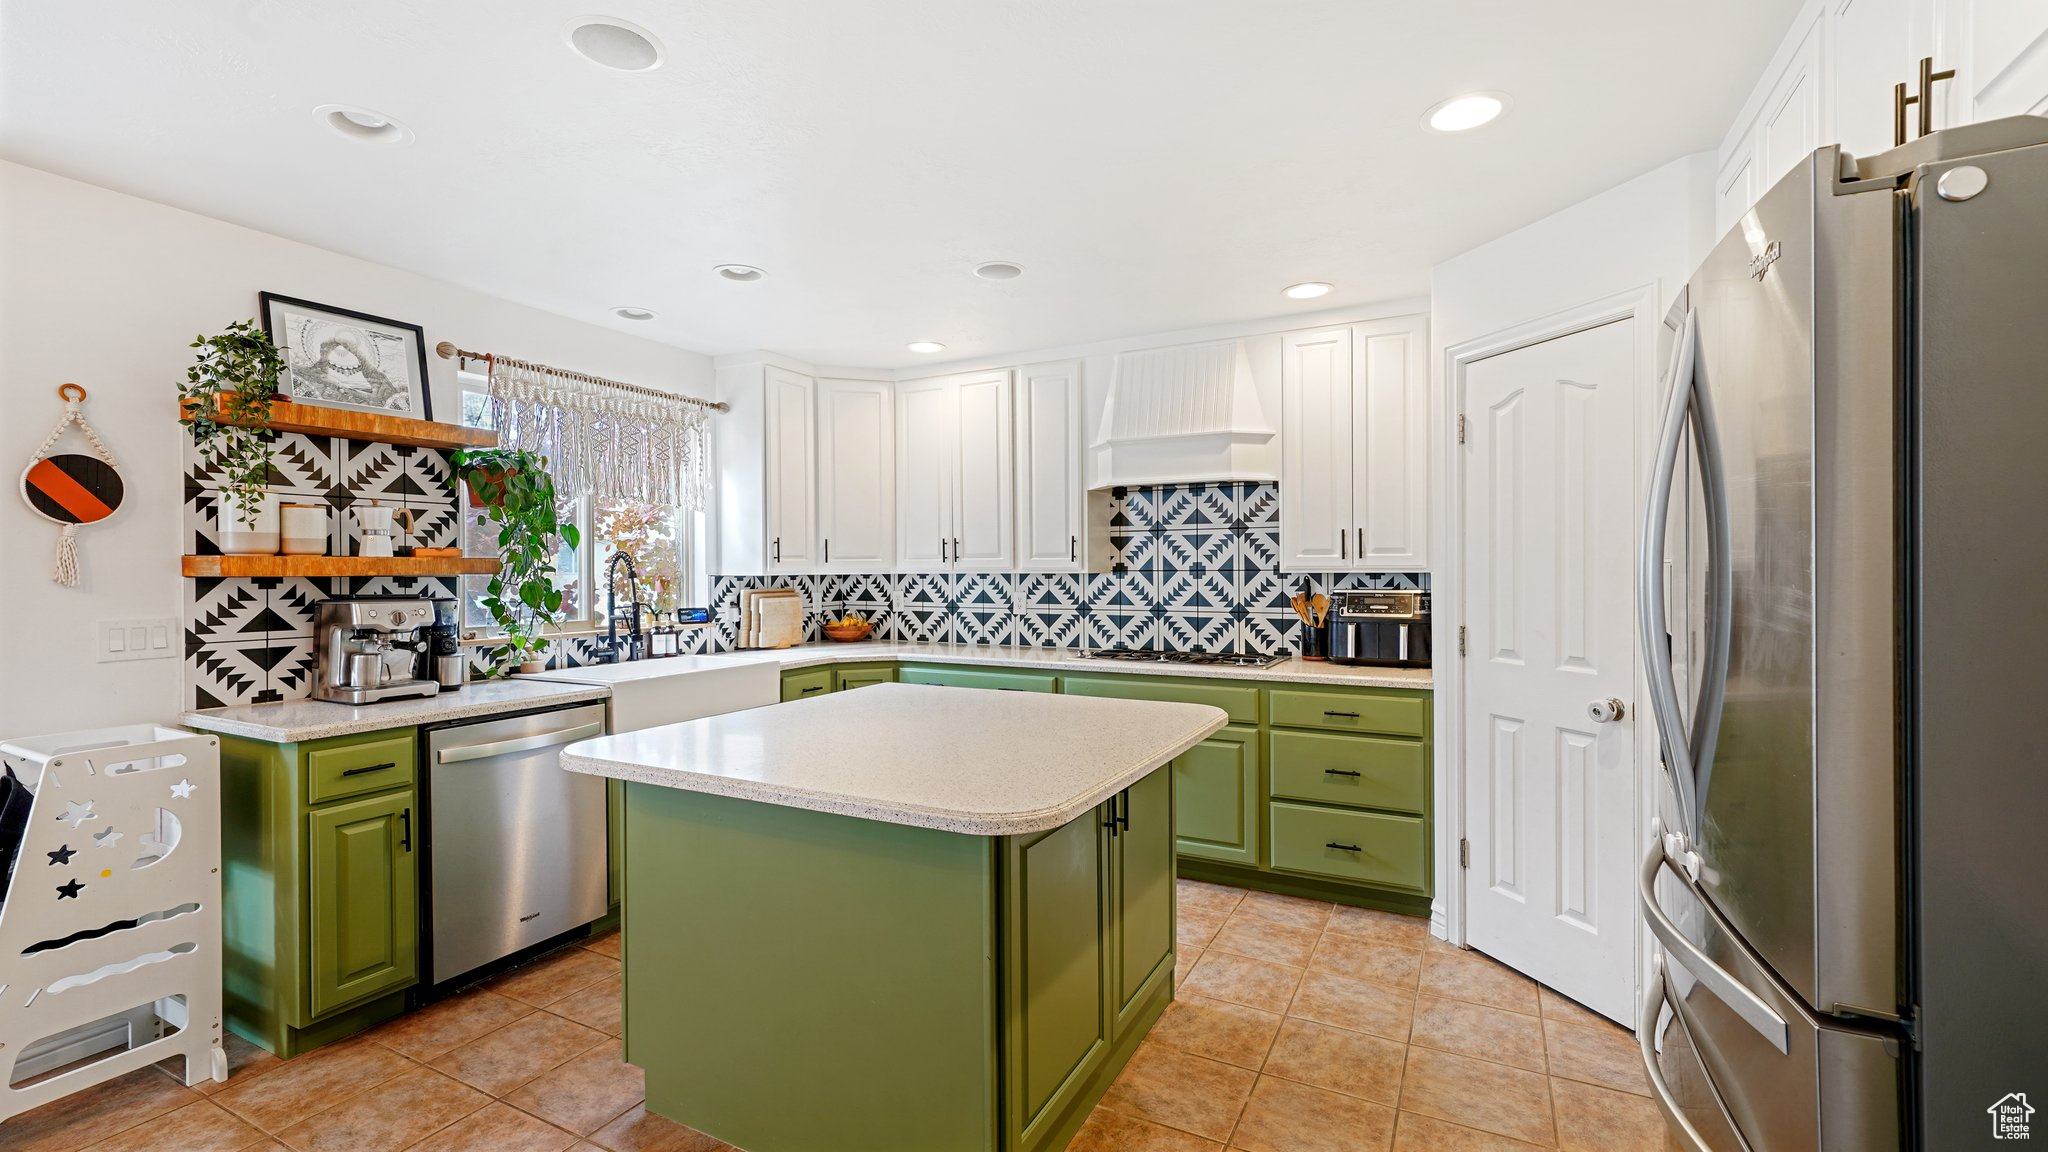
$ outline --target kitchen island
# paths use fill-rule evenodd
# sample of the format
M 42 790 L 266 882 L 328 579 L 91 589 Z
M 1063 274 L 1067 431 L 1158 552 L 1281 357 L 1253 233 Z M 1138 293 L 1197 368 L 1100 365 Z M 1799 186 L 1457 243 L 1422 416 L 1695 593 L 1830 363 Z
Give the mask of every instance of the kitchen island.
M 625 1059 L 645 1070 L 648 1109 L 753 1152 L 844 1149 L 1034 1152 L 1063 1148 L 1172 996 L 1174 887 L 1171 760 L 1224 726 L 1227 713 L 1205 705 L 889 684 L 583 742 L 564 751 L 564 768 L 625 780 Z

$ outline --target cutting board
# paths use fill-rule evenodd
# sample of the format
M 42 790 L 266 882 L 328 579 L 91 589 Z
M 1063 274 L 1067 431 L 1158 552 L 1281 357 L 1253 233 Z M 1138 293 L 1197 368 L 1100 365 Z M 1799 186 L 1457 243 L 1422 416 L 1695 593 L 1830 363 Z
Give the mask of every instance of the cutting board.
M 738 645 L 743 648 L 779 648 L 801 643 L 803 638 L 803 601 L 800 594 L 789 588 L 742 590 L 741 597 L 741 618 Z M 794 615 L 793 635 L 788 623 L 792 611 Z

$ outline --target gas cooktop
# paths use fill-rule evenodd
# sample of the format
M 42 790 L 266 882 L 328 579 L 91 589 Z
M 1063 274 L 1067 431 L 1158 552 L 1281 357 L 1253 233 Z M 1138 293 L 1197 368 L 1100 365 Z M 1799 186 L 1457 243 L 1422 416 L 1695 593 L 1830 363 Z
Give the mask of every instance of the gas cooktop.
M 1246 653 L 1240 654 L 1107 648 L 1082 651 L 1081 658 L 1148 663 L 1259 668 L 1271 666 L 1286 659 L 1286 654 Z

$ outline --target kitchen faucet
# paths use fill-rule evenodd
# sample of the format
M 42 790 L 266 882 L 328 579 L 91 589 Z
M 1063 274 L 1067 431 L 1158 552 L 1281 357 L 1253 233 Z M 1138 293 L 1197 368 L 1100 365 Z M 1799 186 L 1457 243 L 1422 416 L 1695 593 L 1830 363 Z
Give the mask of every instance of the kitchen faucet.
M 615 549 L 606 567 L 606 643 L 609 663 L 640 659 L 645 653 L 642 627 L 641 606 L 637 596 L 638 572 L 630 553 Z M 616 579 L 621 561 L 625 566 L 629 584 L 629 607 L 631 619 L 627 644 L 628 654 L 622 656 L 617 631 Z

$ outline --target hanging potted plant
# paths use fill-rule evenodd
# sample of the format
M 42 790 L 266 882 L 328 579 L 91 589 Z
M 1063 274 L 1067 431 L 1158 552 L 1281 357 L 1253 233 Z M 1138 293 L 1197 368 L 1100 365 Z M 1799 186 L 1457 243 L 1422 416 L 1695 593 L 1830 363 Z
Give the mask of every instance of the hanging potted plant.
M 277 497 L 268 491 L 274 438 L 267 425 L 285 363 L 268 335 L 253 320 L 230 323 L 222 334 L 195 337 L 191 347 L 200 350 L 180 389 L 181 419 L 197 451 L 202 466 L 220 478 L 219 544 L 224 554 L 274 554 L 278 548 Z
M 538 672 L 544 667 L 544 654 L 550 642 L 546 632 L 559 618 L 564 596 L 554 581 L 556 553 L 560 542 L 576 548 L 581 540 L 576 525 L 561 521 L 557 495 L 544 458 L 529 452 L 500 449 L 457 450 L 451 460 L 472 494 L 473 502 L 485 508 L 488 521 L 497 527 L 500 569 L 489 582 L 481 604 L 504 635 L 504 642 L 490 650 L 491 677 L 503 677 L 514 671 Z

